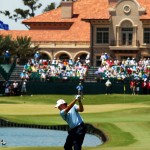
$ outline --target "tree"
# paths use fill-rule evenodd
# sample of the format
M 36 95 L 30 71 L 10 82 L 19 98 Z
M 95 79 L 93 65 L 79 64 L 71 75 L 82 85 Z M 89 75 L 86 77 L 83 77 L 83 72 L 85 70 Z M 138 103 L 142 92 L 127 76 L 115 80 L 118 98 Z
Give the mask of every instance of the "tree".
M 12 39 L 11 35 L 5 35 L 7 36 L 0 35 L 0 54 L 2 57 L 7 49 L 10 53 L 12 57 L 17 56 L 20 58 L 20 61 L 25 60 L 25 61 L 29 58 L 33 57 L 34 53 L 38 50 L 38 44 L 37 46 L 33 46 L 31 40 L 31 38 L 26 36 L 25 37 L 21 36 L 19 36 L 15 39 Z
M 15 49 L 15 45 L 13 40 L 11 36 L 12 35 L 8 35 L 6 36 L 0 35 L 0 55 L 3 55 L 6 50 L 9 50 L 10 52 L 10 53 Z
M 8 10 L 2 11 L 0 11 L 0 13 L 5 15 L 6 16 L 10 19 L 12 19 L 16 21 L 16 23 L 18 19 L 25 19 L 30 17 L 34 17 L 35 15 L 35 11 L 40 8 L 41 8 L 42 4 L 37 2 L 39 2 L 39 0 L 22 0 L 24 5 L 28 7 L 29 9 L 24 10 L 24 9 L 17 8 L 15 9 L 13 14 L 11 14 Z M 51 3 L 51 4 L 46 6 L 46 8 L 42 11 L 45 12 L 56 8 L 54 7 L 56 6 L 55 3 Z
M 45 12 L 55 9 L 56 5 L 55 3 L 51 3 L 50 5 L 46 5 L 48 6 L 42 11 Z
M 42 4 L 37 2 L 40 0 L 22 0 L 25 6 L 27 6 L 29 9 L 26 10 L 18 8 L 14 10 L 14 14 L 12 16 L 8 10 L 2 11 L 0 11 L 0 13 L 4 14 L 4 15 L 9 17 L 9 18 L 14 20 L 17 21 L 19 19 L 24 19 L 30 17 L 34 17 L 35 15 L 35 11 L 41 7 L 42 5 Z
M 21 60 L 24 61 L 25 59 L 25 63 L 27 59 L 32 57 L 34 53 L 38 50 L 38 46 L 32 46 L 31 38 L 26 36 L 25 37 L 21 36 L 18 36 L 14 42 L 15 42 L 15 49 L 14 54 L 20 58 L 20 62 Z

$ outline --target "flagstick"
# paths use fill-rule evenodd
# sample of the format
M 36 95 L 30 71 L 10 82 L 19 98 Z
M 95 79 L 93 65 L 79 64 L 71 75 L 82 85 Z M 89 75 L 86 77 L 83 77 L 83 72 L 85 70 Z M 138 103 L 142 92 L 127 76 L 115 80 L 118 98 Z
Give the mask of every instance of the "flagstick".
M 124 84 L 124 86 L 124 104 L 125 102 L 125 94 L 126 88 Z

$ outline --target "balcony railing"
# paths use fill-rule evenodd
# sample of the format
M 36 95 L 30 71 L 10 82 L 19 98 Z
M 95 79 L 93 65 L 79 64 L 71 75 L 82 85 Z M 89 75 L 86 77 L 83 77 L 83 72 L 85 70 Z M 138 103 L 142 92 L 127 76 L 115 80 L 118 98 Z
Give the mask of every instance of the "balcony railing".
M 139 47 L 140 45 L 140 44 L 139 40 L 134 40 L 136 41 L 132 40 L 125 40 L 127 41 L 123 40 L 111 40 L 110 45 L 110 46 L 135 46 Z M 118 42 L 118 45 L 117 44 Z

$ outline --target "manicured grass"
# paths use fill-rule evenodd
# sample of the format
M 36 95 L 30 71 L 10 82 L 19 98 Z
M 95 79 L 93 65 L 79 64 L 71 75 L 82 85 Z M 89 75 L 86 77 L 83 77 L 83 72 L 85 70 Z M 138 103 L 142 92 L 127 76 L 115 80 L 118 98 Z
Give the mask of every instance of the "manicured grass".
M 85 95 L 85 99 L 83 101 L 85 107 L 85 111 L 81 115 L 83 116 L 85 123 L 90 123 L 104 132 L 108 139 L 106 143 L 101 146 L 93 147 L 83 147 L 83 150 L 100 150 L 98 149 L 105 150 L 149 150 L 150 146 L 150 141 L 149 143 L 150 135 L 150 129 L 149 131 L 150 125 L 150 95 L 140 95 L 136 96 L 128 95 L 118 95 L 114 94 L 112 95 Z M 34 96 L 12 97 L 0 97 L 0 117 L 13 121 L 21 123 L 38 124 L 49 125 L 66 124 L 59 115 L 59 111 L 54 108 L 55 103 L 57 99 L 62 98 L 69 102 L 73 99 L 73 95 L 32 95 Z M 64 148 L 60 147 L 20 147 L 14 148 L 8 147 L 4 150 L 61 150 Z
M 150 95 L 137 95 L 133 96 L 128 94 L 113 94 L 111 95 L 87 95 L 83 96 L 86 98 L 84 100 L 86 105 L 90 105 L 105 104 L 115 104 L 132 103 L 145 103 L 150 104 L 150 99 L 149 101 Z M 21 104 L 25 103 L 30 104 L 55 104 L 56 101 L 61 98 L 67 100 L 65 101 L 70 102 L 70 100 L 74 98 L 74 95 L 34 95 L 32 96 L 27 96 L 9 97 L 0 97 L 0 104 L 3 103 L 8 103 L 12 104 L 15 103 Z

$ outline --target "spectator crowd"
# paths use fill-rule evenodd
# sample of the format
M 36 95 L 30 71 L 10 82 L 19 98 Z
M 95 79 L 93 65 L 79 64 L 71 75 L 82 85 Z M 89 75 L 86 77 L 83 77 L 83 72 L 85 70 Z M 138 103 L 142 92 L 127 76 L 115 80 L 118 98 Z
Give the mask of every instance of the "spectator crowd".
M 102 79 L 109 79 L 113 78 L 121 80 L 124 80 L 125 78 L 129 78 L 137 80 L 150 80 L 150 59 L 148 58 L 141 59 L 138 61 L 137 62 L 135 58 L 129 58 L 121 60 L 121 61 L 117 59 L 110 59 L 106 52 L 105 55 L 104 53 L 101 57 L 101 65 L 95 73 L 95 74 L 99 75 Z
M 20 77 L 23 81 L 23 79 L 30 80 L 39 79 L 42 81 L 48 81 L 52 78 L 67 80 L 70 78 L 77 78 L 81 80 L 84 80 L 85 77 L 90 63 L 89 58 L 86 58 L 84 62 L 80 60 L 79 56 L 77 60 L 78 61 L 71 60 L 73 59 L 65 60 L 67 59 L 62 60 L 58 60 L 55 58 L 52 59 L 54 60 L 42 59 L 41 60 L 40 56 L 39 52 L 36 52 L 34 56 L 34 58 L 29 59 L 27 63 L 24 66 L 24 68 L 20 75 Z
M 129 79 L 130 83 L 130 87 L 132 95 L 139 94 L 140 89 L 140 85 L 141 83 L 142 93 L 145 94 L 150 94 L 150 60 L 149 58 L 145 58 L 141 59 L 138 61 L 137 62 L 135 58 L 129 58 L 121 60 L 115 59 L 114 60 L 112 59 L 105 53 L 104 55 L 103 53 L 100 59 L 101 59 L 101 64 L 98 68 L 98 70 L 94 73 L 97 75 L 97 79 L 101 80 L 102 79 L 115 79 L 123 81 L 126 79 Z

